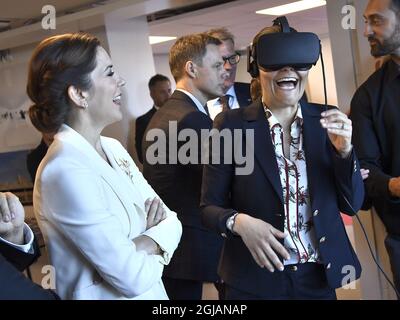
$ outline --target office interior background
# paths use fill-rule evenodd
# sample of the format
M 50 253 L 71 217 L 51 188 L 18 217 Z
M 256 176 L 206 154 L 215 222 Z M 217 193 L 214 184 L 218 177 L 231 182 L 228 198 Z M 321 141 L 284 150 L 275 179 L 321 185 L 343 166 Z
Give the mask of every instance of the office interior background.
M 47 36 L 69 32 L 85 31 L 98 37 L 111 56 L 115 67 L 128 84 L 123 89 L 124 116 L 122 121 L 107 128 L 103 134 L 118 139 L 135 159 L 134 134 L 134 120 L 152 107 L 152 101 L 148 93 L 147 82 L 156 73 L 167 75 L 175 87 L 168 63 L 168 52 L 177 37 L 218 27 L 227 27 L 235 36 L 236 48 L 241 54 L 236 81 L 251 82 L 247 69 L 246 48 L 259 30 L 271 24 L 276 16 L 257 14 L 257 11 L 293 2 L 288 0 L 99 0 L 0 0 L 0 191 L 10 190 L 18 193 L 23 200 L 28 218 L 33 223 L 33 213 L 30 196 L 33 187 L 26 172 L 24 158 L 26 152 L 38 145 L 41 137 L 30 123 L 26 112 L 31 104 L 25 92 L 28 62 L 35 46 Z M 322 1 L 312 0 L 323 4 L 314 8 L 296 12 L 287 15 L 291 25 L 298 30 L 315 32 L 321 38 L 327 79 L 328 103 L 339 106 L 342 111 L 349 112 L 350 101 L 356 89 L 374 71 L 374 60 L 370 55 L 369 43 L 363 36 L 363 12 L 368 0 L 332 0 Z M 338 299 L 395 299 L 395 295 L 373 261 L 359 224 L 356 220 L 346 219 L 346 229 L 362 264 L 363 270 L 362 277 L 351 287 L 338 290 Z M 360 212 L 359 216 L 365 227 L 374 252 L 386 273 L 391 275 L 390 268 L 383 240 L 385 236 L 384 227 L 374 212 Z M 310 102 L 324 103 L 323 81 L 321 63 L 311 70 L 306 91 Z M 43 29 L 42 20 L 48 12 L 41 9 L 50 4 L 56 11 L 56 29 Z M 42 266 L 49 263 L 43 247 L 42 258 L 29 270 L 33 278 L 39 284 L 43 276 L 41 272 Z M 354 29 L 343 28 L 343 20 L 347 14 L 341 10 L 349 4 L 355 9 L 356 25 Z M 214 298 L 213 293 L 203 296 L 208 300 Z

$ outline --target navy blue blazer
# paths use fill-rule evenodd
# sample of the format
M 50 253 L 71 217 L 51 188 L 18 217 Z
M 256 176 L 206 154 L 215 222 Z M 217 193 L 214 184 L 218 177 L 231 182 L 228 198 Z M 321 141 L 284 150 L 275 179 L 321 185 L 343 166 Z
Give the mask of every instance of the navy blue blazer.
M 21 272 L 34 262 L 40 255 L 39 248 L 34 241 L 34 253 L 32 254 L 23 252 L 5 243 L 0 241 L 0 300 L 42 300 L 40 299 L 49 300 L 58 299 L 57 295 L 52 290 L 45 290 L 28 279 Z
M 250 84 L 248 83 L 235 82 L 234 84 L 234 88 L 236 96 L 237 99 L 240 107 L 246 107 L 252 103 L 252 101 L 250 93 Z
M 176 213 L 183 226 L 183 232 L 181 240 L 169 265 L 165 266 L 163 275 L 175 279 L 183 279 L 207 282 L 213 282 L 218 281 L 217 266 L 223 239 L 216 234 L 208 230 L 202 225 L 200 215 L 200 198 L 202 181 L 201 144 L 199 143 L 195 157 L 199 157 L 198 164 L 182 164 L 178 161 L 174 163 L 169 158 L 169 148 L 174 146 L 169 144 L 172 140 L 180 149 L 187 141 L 176 141 L 177 137 L 170 136 L 170 127 L 175 121 L 178 133 L 186 129 L 193 129 L 197 133 L 197 137 L 201 137 L 201 129 L 212 130 L 212 120 L 205 114 L 199 111 L 195 104 L 188 95 L 180 91 L 176 90 L 163 106 L 153 116 L 146 130 L 157 129 L 164 131 L 168 144 L 164 155 L 159 150 L 159 156 L 165 159 L 166 164 L 150 164 L 144 156 L 143 175 L 167 206 Z M 154 142 L 143 139 L 143 156 L 147 150 Z M 193 153 L 192 148 L 188 153 Z
M 254 171 L 248 175 L 235 175 L 235 168 L 241 167 L 233 159 L 233 164 L 209 164 L 204 167 L 201 206 L 202 221 L 205 226 L 221 234 L 226 236 L 218 272 L 222 279 L 231 286 L 267 299 L 275 297 L 265 292 L 263 288 L 281 288 L 282 273 L 278 272 L 271 273 L 257 265 L 241 238 L 233 235 L 226 229 L 226 220 L 235 212 L 242 212 L 263 220 L 280 230 L 284 231 L 284 212 L 283 195 L 275 153 L 270 134 L 269 124 L 265 116 L 261 100 L 259 99 L 248 107 L 228 111 L 217 116 L 214 122 L 214 128 L 231 130 L 238 129 L 253 129 L 255 137 L 254 146 Z M 341 159 L 333 148 L 325 130 L 320 123 L 321 114 L 324 110 L 323 106 L 302 102 L 302 112 L 304 120 L 303 131 L 309 189 L 316 236 L 319 241 L 319 250 L 326 273 L 328 283 L 333 289 L 342 286 L 342 279 L 348 274 L 344 266 L 354 266 L 356 279 L 361 275 L 361 266 L 347 236 L 340 212 L 350 215 L 356 214 L 363 202 L 364 190 L 358 161 L 354 152 L 346 159 Z

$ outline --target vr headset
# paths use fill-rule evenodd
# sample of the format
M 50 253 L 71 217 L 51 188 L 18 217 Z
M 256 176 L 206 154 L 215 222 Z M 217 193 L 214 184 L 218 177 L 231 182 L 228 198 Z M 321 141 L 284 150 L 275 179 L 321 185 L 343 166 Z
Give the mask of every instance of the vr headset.
M 276 71 L 286 66 L 290 66 L 298 70 L 308 70 L 317 63 L 321 52 L 321 45 L 320 40 L 316 34 L 307 32 L 299 32 L 291 31 L 287 18 L 283 16 L 274 20 L 274 26 L 277 25 L 281 27 L 281 32 L 265 34 L 259 37 L 257 43 L 250 45 L 247 50 L 248 63 L 247 68 L 250 75 L 254 78 L 259 75 L 259 67 L 266 71 Z

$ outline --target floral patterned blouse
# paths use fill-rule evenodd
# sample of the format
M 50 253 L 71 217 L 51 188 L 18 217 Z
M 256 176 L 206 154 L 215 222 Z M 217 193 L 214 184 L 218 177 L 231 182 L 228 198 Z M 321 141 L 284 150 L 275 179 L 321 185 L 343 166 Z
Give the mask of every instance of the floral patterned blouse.
M 290 156 L 288 160 L 284 154 L 284 148 L 283 129 L 276 118 L 270 110 L 264 106 L 265 113 L 269 123 L 271 136 L 275 151 L 283 193 L 285 216 L 284 225 L 285 233 L 289 235 L 284 239 L 284 245 L 290 255 L 290 259 L 285 261 L 285 265 L 309 262 L 318 262 L 318 249 L 313 223 L 308 186 L 307 172 L 305 154 L 303 146 L 303 137 L 302 133 L 303 119 L 301 109 L 299 104 L 294 121 L 291 125 L 290 132 L 291 139 L 290 148 Z

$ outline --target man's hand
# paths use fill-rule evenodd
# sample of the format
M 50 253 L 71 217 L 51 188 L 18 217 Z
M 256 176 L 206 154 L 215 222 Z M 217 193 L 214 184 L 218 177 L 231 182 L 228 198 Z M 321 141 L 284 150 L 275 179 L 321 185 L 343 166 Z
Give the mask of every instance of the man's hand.
M 389 181 L 389 190 L 391 195 L 395 197 L 400 197 L 400 177 L 395 177 L 397 178 L 391 178 Z
M 360 171 L 361 175 L 363 180 L 366 180 L 369 176 L 369 172 L 371 172 L 367 169 L 365 169 L 361 168 Z
M 13 194 L 9 192 L 4 193 L 0 192 L 0 237 L 10 242 L 20 245 L 24 243 L 23 229 L 24 225 L 24 209 L 18 198 Z
M 241 236 L 245 244 L 251 253 L 257 264 L 262 268 L 267 268 L 270 272 L 274 272 L 275 268 L 283 272 L 284 267 L 278 256 L 283 257 L 286 261 L 291 257 L 282 244 L 276 238 L 286 238 L 285 234 L 271 225 L 262 220 L 254 218 L 246 214 L 240 213 L 236 217 L 234 226 L 233 227 L 233 231 Z
M 332 109 L 322 113 L 322 118 L 320 121 L 323 128 L 327 129 L 329 138 L 331 142 L 335 148 L 342 158 L 345 158 L 351 153 L 352 149 L 351 139 L 352 135 L 352 122 L 344 113 L 337 109 Z
M 160 199 L 157 198 L 151 199 L 150 198 L 146 200 L 145 205 L 145 210 L 147 214 L 147 225 L 146 230 L 152 227 L 157 225 L 160 222 L 166 218 L 166 211 L 163 206 L 163 205 L 160 200 Z

